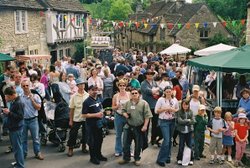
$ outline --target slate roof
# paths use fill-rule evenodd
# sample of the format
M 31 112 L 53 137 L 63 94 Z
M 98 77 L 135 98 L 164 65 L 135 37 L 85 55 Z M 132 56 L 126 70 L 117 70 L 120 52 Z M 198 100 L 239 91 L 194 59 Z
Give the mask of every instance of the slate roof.
M 42 10 L 45 8 L 35 0 L 0 0 L 0 8 L 7 8 L 24 9 L 29 9 L 38 10 L 36 9 Z
M 84 9 L 82 4 L 81 4 L 79 0 L 39 0 L 41 4 L 42 4 L 46 7 L 52 9 L 50 10 L 54 10 L 64 12 L 72 12 L 76 13 L 74 12 L 84 13 L 88 13 L 88 11 Z
M 167 2 L 163 1 L 159 1 L 159 2 L 154 3 L 141 14 L 144 18 L 148 18 L 146 16 L 149 14 L 153 15 L 152 16 L 152 18 L 157 17 L 163 16 L 167 22 L 168 23 L 172 23 L 176 26 L 172 29 L 171 34 L 171 35 L 175 35 L 179 30 L 177 26 L 176 23 L 180 23 L 184 24 L 188 22 L 197 12 L 203 5 L 206 5 L 203 3 L 196 3 L 192 4 L 188 3 L 184 3 L 178 10 L 176 7 L 176 2 L 170 2 L 172 1 Z M 146 30 L 146 31 L 142 29 L 137 31 L 144 33 L 151 32 L 151 30 Z M 153 28 L 150 26 L 149 26 L 149 27 Z

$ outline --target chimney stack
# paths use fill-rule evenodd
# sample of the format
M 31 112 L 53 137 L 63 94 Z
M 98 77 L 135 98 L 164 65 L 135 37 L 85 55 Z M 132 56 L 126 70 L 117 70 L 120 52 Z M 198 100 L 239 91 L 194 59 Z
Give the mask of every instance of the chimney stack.
M 248 7 L 247 10 L 247 25 L 246 40 L 246 44 L 250 45 L 250 20 L 249 22 L 250 18 L 250 2 L 248 2 L 247 7 Z

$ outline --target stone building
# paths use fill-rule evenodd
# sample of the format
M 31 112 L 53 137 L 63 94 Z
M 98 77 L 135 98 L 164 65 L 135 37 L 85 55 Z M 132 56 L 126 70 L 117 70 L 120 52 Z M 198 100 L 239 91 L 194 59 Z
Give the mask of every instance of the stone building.
M 87 29 L 87 23 L 86 21 L 89 14 L 83 7 L 79 0 L 60 0 L 60 4 L 58 0 L 0 0 L 0 42 L 1 40 L 0 48 L 0 52 L 9 54 L 14 57 L 18 55 L 51 55 L 51 63 L 64 56 L 72 56 L 76 50 L 75 44 L 84 40 Z
M 136 14 L 130 15 L 130 20 L 139 23 L 139 26 L 136 28 L 132 26 L 130 29 L 122 28 L 121 32 L 116 32 L 117 46 L 126 49 L 133 47 L 147 51 L 158 51 L 165 48 L 165 46 L 178 42 L 183 46 L 190 48 L 198 49 L 205 48 L 209 39 L 213 37 L 214 35 L 219 33 L 228 38 L 232 38 L 232 34 L 225 28 L 219 20 L 204 3 L 185 3 L 185 0 L 166 0 L 153 3 L 144 11 L 138 10 Z M 147 27 L 142 23 L 143 19 L 144 21 L 148 20 Z
M 46 29 L 44 12 L 45 8 L 36 1 L 32 0 L 0 0 L 0 42 L 1 40 L 0 48 L 0 52 L 6 53 L 12 56 L 21 55 L 28 54 L 26 55 L 33 54 L 48 54 L 49 52 L 46 39 Z

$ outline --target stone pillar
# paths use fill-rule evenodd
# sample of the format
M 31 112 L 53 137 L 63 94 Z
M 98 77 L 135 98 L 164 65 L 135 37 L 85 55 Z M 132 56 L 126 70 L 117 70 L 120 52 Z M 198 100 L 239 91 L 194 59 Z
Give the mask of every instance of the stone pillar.
M 246 39 L 246 44 L 249 44 L 250 46 L 250 2 L 249 1 L 247 7 L 248 5 L 247 19 L 247 26 Z

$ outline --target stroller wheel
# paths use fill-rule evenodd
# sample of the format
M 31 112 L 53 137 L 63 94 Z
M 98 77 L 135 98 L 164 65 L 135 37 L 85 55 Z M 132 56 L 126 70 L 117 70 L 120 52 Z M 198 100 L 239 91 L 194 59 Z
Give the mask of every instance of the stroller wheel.
M 59 144 L 58 149 L 57 148 L 58 152 L 64 152 L 66 148 L 64 144 Z
M 41 137 L 40 142 L 42 146 L 46 146 L 47 142 L 47 141 L 46 137 Z

